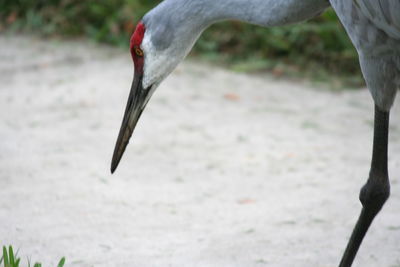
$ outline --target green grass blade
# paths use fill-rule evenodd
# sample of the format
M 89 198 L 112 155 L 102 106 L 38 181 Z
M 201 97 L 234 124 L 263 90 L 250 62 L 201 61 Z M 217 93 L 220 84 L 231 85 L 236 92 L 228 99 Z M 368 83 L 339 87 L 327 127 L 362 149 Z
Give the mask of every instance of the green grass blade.
M 15 265 L 14 257 L 14 253 L 11 244 L 9 247 L 9 261 L 11 266 L 14 267 Z
M 4 245 L 3 247 L 3 251 L 4 265 L 6 267 L 9 265 L 8 255 L 7 253 L 7 249 Z
M 19 267 L 20 259 L 21 258 L 17 258 L 16 262 L 15 263 L 15 267 Z
M 58 267 L 63 267 L 65 263 L 65 257 L 62 257 L 57 266 Z

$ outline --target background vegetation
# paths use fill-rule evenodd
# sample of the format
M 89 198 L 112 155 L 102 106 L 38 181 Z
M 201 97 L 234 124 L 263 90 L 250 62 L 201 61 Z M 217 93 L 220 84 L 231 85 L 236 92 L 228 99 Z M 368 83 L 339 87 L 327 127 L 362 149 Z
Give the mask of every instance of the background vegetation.
M 346 85 L 355 86 L 361 85 L 362 81 L 358 65 L 357 54 L 333 11 L 329 10 L 321 16 L 306 23 L 282 27 L 264 28 L 235 21 L 215 24 L 205 32 L 197 43 L 192 54 L 205 59 L 226 64 L 234 69 L 244 71 L 263 71 L 267 70 L 278 76 L 287 74 L 292 75 L 310 76 L 315 79 L 329 79 L 333 76 L 340 76 L 340 81 L 345 81 Z M 0 0 L 0 29 L 32 31 L 36 31 L 47 36 L 61 35 L 66 36 L 86 36 L 98 41 L 127 47 L 129 38 L 138 20 L 150 9 L 161 1 L 158 0 L 5 0 Z

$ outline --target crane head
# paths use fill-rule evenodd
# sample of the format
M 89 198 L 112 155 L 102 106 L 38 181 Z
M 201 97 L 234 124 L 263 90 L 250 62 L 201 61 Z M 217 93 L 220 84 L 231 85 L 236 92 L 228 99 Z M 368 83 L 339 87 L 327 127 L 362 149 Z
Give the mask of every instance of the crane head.
M 183 52 L 179 46 L 172 44 L 173 34 L 166 32 L 166 28 L 160 24 L 154 24 L 149 30 L 146 22 L 142 20 L 138 23 L 130 41 L 130 50 L 134 65 L 134 76 L 121 126 L 114 151 L 111 166 L 111 172 L 113 173 L 117 167 L 128 144 L 131 136 L 141 115 L 151 96 L 161 82 L 176 66 L 184 57 L 187 53 Z

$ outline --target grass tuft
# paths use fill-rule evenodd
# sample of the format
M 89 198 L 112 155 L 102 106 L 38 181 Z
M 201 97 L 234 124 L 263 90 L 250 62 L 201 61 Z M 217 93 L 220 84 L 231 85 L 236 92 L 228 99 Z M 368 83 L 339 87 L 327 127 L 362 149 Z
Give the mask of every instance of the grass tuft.
M 11 246 L 9 246 L 7 251 L 7 246 L 3 246 L 3 250 L 2 248 L 3 253 L 1 258 L 0 259 L 0 267 L 2 263 L 4 267 L 20 267 L 20 259 L 17 254 L 18 254 L 18 250 L 16 254 Z M 62 257 L 59 262 L 57 266 L 58 267 L 63 267 L 65 263 L 65 257 Z M 33 267 L 42 267 L 42 263 L 37 262 L 35 263 L 34 263 Z M 27 267 L 31 267 L 31 264 L 29 258 Z

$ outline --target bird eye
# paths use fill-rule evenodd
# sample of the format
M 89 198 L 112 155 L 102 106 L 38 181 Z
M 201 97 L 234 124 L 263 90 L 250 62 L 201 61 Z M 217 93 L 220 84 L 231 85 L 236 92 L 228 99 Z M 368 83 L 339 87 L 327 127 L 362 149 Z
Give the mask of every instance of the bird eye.
M 143 51 L 138 47 L 136 47 L 135 50 L 136 55 L 142 57 L 143 55 Z

